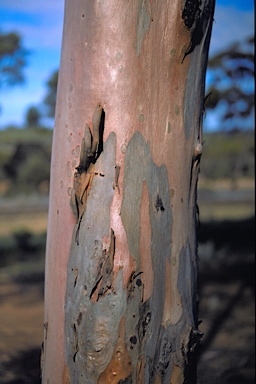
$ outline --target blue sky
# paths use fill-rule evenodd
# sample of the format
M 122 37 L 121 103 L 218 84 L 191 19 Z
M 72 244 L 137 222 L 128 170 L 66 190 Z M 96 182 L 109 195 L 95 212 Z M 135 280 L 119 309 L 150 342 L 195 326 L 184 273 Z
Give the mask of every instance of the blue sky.
M 60 59 L 61 45 L 64 11 L 64 0 L 0 0 L 0 31 L 3 33 L 12 31 L 16 31 L 21 35 L 24 47 L 29 51 L 27 59 L 28 63 L 24 72 L 26 80 L 24 84 L 9 88 L 0 89 L 0 130 L 8 125 L 14 124 L 20 126 L 24 124 L 26 112 L 29 106 L 40 104 L 45 96 L 47 90 L 46 83 L 53 72 L 59 67 Z M 216 0 L 215 20 L 213 28 L 212 38 L 210 50 L 210 55 L 229 46 L 231 42 L 241 41 L 254 34 L 254 0 Z

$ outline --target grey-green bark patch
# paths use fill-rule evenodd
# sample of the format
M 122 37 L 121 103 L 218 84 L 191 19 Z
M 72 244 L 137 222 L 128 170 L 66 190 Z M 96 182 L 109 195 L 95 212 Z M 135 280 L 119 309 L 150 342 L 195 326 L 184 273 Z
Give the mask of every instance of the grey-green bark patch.
M 182 298 L 183 314 L 179 321 L 175 324 L 171 324 L 164 328 L 160 323 L 158 329 L 153 329 L 150 323 L 150 333 L 151 337 L 146 341 L 145 346 L 146 363 L 145 370 L 145 383 L 153 382 L 152 379 L 157 373 L 161 378 L 161 383 L 165 384 L 169 384 L 170 382 L 174 364 L 181 367 L 184 372 L 187 365 L 191 351 L 196 347 L 202 335 L 198 330 L 195 324 L 196 315 L 193 311 L 196 307 L 195 303 L 196 297 L 194 289 L 196 276 L 195 266 L 191 260 L 191 256 L 188 244 L 186 249 L 182 249 L 179 256 L 180 268 L 179 266 L 178 290 Z M 155 317 L 161 316 L 161 306 L 157 307 L 151 299 L 149 309 L 152 316 L 152 326 Z M 176 259 L 172 258 L 172 265 L 176 265 Z M 157 308 L 157 313 L 153 310 Z
M 175 115 L 179 116 L 177 115 L 179 115 L 179 111 L 180 109 L 178 105 L 175 105 Z
M 175 194 L 175 191 L 172 187 L 170 190 L 170 197 L 173 198 Z
M 123 288 L 122 271 L 119 271 L 113 286 L 104 294 L 104 299 L 100 296 L 95 303 L 91 298 L 93 290 L 97 286 L 106 256 L 106 239 L 111 237 L 110 218 L 110 208 L 114 192 L 113 187 L 115 180 L 116 152 L 116 135 L 112 132 L 104 145 L 104 149 L 97 161 L 95 168 L 98 174 L 94 176 L 93 181 L 88 197 L 86 210 L 81 220 L 78 245 L 75 238 L 77 224 L 74 228 L 73 236 L 68 265 L 67 283 L 65 309 L 65 346 L 66 358 L 72 378 L 72 383 L 82 383 L 95 384 L 99 376 L 108 364 L 112 356 L 118 336 L 118 327 L 125 308 L 126 294 Z
M 127 147 L 126 143 L 125 145 L 124 143 L 121 147 L 121 151 L 124 155 L 125 154 Z
M 209 45 L 213 20 L 214 4 L 214 0 L 202 0 L 201 5 L 202 11 L 198 20 L 199 26 L 198 31 L 195 31 L 194 38 L 191 36 L 191 46 L 189 50 L 185 51 L 184 56 L 190 53 L 191 55 L 186 81 L 184 99 L 185 100 L 183 113 L 184 119 L 184 125 L 186 138 L 190 137 L 190 132 L 199 131 L 201 124 L 203 112 L 203 107 L 205 87 L 204 88 Z
M 75 240 L 76 225 L 74 231 L 68 266 L 67 285 L 65 308 L 65 350 L 72 383 L 96 384 L 100 375 L 106 368 L 113 357 L 118 337 L 118 331 L 121 318 L 125 318 L 125 344 L 132 362 L 132 372 L 129 379 L 132 384 L 137 382 L 138 363 L 143 357 L 145 382 L 153 382 L 155 376 L 160 376 L 163 383 L 169 383 L 174 365 L 184 366 L 185 347 L 192 328 L 190 318 L 194 316 L 189 308 L 190 296 L 190 277 L 193 267 L 190 261 L 189 248 L 181 251 L 178 288 L 182 296 L 182 301 L 186 308 L 180 321 L 165 328 L 161 323 L 165 300 L 165 291 L 166 263 L 167 257 L 172 266 L 177 263 L 171 257 L 171 243 L 172 221 L 171 194 L 165 165 L 157 166 L 153 161 L 149 145 L 140 133 L 136 132 L 127 145 L 125 156 L 123 194 L 121 217 L 126 233 L 130 253 L 136 262 L 136 270 L 132 272 L 128 285 L 124 289 L 122 270 L 119 270 L 115 280 L 107 281 L 104 295 L 98 295 L 97 290 L 103 280 L 102 273 L 106 259 L 106 247 L 113 245 L 110 239 L 114 234 L 110 227 L 110 208 L 114 192 L 113 187 L 116 181 L 116 135 L 112 133 L 104 145 L 104 150 L 96 163 L 96 171 L 87 200 L 86 210 L 81 220 L 79 245 Z M 148 300 L 143 301 L 143 280 L 147 279 L 142 268 L 140 251 L 141 215 L 142 194 L 146 184 L 148 194 L 148 207 L 151 237 L 149 254 L 154 276 L 152 294 Z M 109 254 L 115 255 L 113 249 Z
M 168 120 L 167 129 L 167 133 L 171 133 L 171 124 Z
M 122 57 L 122 53 L 121 52 L 117 52 L 115 57 L 118 63 L 120 61 Z
M 136 260 L 137 265 L 139 265 L 140 255 L 139 249 L 140 241 L 140 210 L 142 194 L 142 189 L 143 181 L 146 181 L 147 186 L 149 193 L 149 208 L 151 224 L 152 237 L 156 239 L 155 244 L 152 240 L 154 251 L 158 254 L 163 248 L 166 256 L 170 254 L 171 234 L 171 219 L 172 221 L 170 202 L 170 195 L 167 170 L 164 165 L 158 166 L 154 163 L 151 155 L 149 146 L 139 132 L 136 132 L 131 139 L 127 146 L 124 173 L 124 193 L 121 210 L 121 217 L 128 239 L 128 243 L 130 252 Z M 159 204 L 159 199 L 165 211 L 156 208 L 157 203 Z
M 142 114 L 141 113 L 138 117 L 138 121 L 141 122 L 145 121 L 144 120 L 144 115 Z
M 190 249 L 189 244 L 187 244 L 186 249 L 182 249 L 179 258 L 179 266 L 178 285 L 178 289 L 182 297 L 183 311 L 183 316 L 189 315 L 190 321 L 194 328 L 197 328 L 197 325 L 195 325 L 195 319 L 197 319 L 196 306 L 196 293 L 194 289 L 196 285 L 197 279 L 197 269 L 192 260 L 192 255 Z
M 141 47 L 145 34 L 149 28 L 150 22 L 150 16 L 149 12 L 150 6 L 148 0 L 139 0 L 139 4 L 137 22 L 137 26 L 136 47 L 136 54 L 139 55 L 141 50 Z
M 173 59 L 176 55 L 176 49 L 174 48 L 173 47 L 170 51 L 170 55 Z
M 149 211 L 151 230 L 151 251 L 152 265 L 154 276 L 154 282 L 153 291 L 150 299 L 146 302 L 141 302 L 141 291 L 142 287 L 136 283 L 136 278 L 131 277 L 130 298 L 128 294 L 126 316 L 126 333 L 130 336 L 135 335 L 141 342 L 134 345 L 130 352 L 133 364 L 135 367 L 141 351 L 146 350 L 145 361 L 154 361 L 158 353 L 159 334 L 164 306 L 165 290 L 165 279 L 166 257 L 170 260 L 171 248 L 172 213 L 170 202 L 170 195 L 167 170 L 165 165 L 157 166 L 153 161 L 151 154 L 149 145 L 140 133 L 136 132 L 127 145 L 124 173 L 124 192 L 121 210 L 121 218 L 126 232 L 130 254 L 132 255 L 136 262 L 137 270 L 143 274 L 140 265 L 140 211 L 142 195 L 143 182 L 146 182 L 149 196 Z M 146 370 L 150 371 L 150 366 L 146 362 Z M 133 377 L 134 383 L 136 382 L 136 377 Z

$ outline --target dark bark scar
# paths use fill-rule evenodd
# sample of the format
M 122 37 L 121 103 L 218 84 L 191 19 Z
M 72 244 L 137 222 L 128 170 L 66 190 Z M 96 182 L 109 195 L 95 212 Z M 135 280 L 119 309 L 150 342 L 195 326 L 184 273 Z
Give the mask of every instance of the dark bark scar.
M 48 322 L 46 322 L 44 323 L 45 335 L 45 340 L 47 340 L 48 326 Z
M 166 210 L 165 209 L 163 205 L 162 199 L 159 195 L 158 193 L 157 195 L 155 205 L 157 211 L 161 210 L 160 211 L 162 212 Z
M 205 32 L 211 23 L 213 19 L 213 13 L 214 11 L 213 2 L 210 0 L 205 1 L 203 5 L 201 0 L 185 0 L 184 7 L 182 13 L 182 18 L 186 27 L 190 32 L 191 37 L 189 45 L 187 48 L 182 60 L 181 63 L 183 63 L 186 57 L 194 51 L 195 47 L 199 45 L 204 36 Z
M 86 210 L 86 205 L 95 172 L 95 164 L 100 155 L 103 150 L 103 137 L 105 113 L 100 103 L 98 103 L 95 110 L 92 121 L 92 133 L 88 124 L 86 124 L 83 138 L 81 144 L 80 161 L 73 178 L 73 189 L 71 195 L 70 204 L 77 221 L 77 227 L 75 239 L 78 246 L 79 244 L 79 231 L 82 219 L 83 216 Z
M 75 323 L 72 326 L 74 339 L 73 346 L 74 350 L 73 359 L 74 363 L 76 360 L 76 356 L 79 350 L 78 337 L 77 331 Z
M 114 189 L 117 188 L 118 192 L 118 194 L 120 194 L 120 190 L 118 182 L 119 177 L 120 173 L 120 166 L 116 165 L 115 168 L 115 182 Z
M 111 228 L 110 242 L 109 249 L 103 251 L 103 255 L 104 259 L 99 265 L 96 278 L 95 283 L 91 292 L 90 297 L 93 301 L 98 301 L 100 297 L 104 295 L 110 289 L 114 290 L 113 286 L 114 272 L 113 273 L 114 266 L 115 244 L 115 237 L 113 229 Z

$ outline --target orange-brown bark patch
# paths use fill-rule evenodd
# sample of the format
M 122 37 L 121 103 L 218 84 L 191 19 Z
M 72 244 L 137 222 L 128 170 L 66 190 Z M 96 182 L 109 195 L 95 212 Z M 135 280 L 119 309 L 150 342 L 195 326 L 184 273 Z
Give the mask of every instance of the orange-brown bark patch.
M 153 290 L 153 286 L 154 278 L 152 265 L 151 252 L 151 226 L 149 210 L 149 197 L 147 185 L 144 180 L 142 190 L 142 195 L 140 211 L 140 271 L 144 273 L 141 274 L 141 279 L 143 283 L 144 287 L 143 301 L 146 301 L 151 295 Z
M 120 322 L 119 329 L 119 334 L 114 353 L 110 362 L 106 368 L 101 374 L 98 380 L 98 384 L 118 384 L 120 381 L 125 379 L 131 375 L 132 371 L 131 360 L 125 346 L 125 321 L 123 317 Z
M 138 361 L 137 365 L 136 374 L 136 379 L 138 383 L 144 383 L 145 366 L 145 361 L 143 357 L 142 358 L 142 359 Z
M 173 303 L 172 289 L 170 281 L 171 271 L 171 266 L 168 259 L 166 259 L 166 275 L 165 279 L 166 283 L 165 296 L 164 308 L 163 317 L 163 323 L 164 325 L 168 325 L 168 323 L 171 323 L 171 308 Z
M 161 384 L 162 382 L 161 378 L 159 374 L 157 374 L 157 376 L 155 378 L 154 384 Z
M 184 376 L 182 368 L 176 365 L 174 365 L 173 371 L 170 384 L 183 384 L 184 380 Z
M 68 366 L 65 364 L 63 371 L 62 382 L 62 384 L 70 384 L 71 380 L 70 382 L 70 376 Z
M 174 284 L 174 277 L 175 273 L 172 273 L 172 267 L 168 259 L 166 257 L 166 271 L 165 282 L 166 286 L 165 291 L 165 298 L 163 316 L 162 320 L 163 326 L 167 327 L 170 324 L 172 324 L 176 323 L 179 319 L 181 315 L 182 311 L 182 307 L 181 298 L 179 292 L 174 290 L 175 285 Z

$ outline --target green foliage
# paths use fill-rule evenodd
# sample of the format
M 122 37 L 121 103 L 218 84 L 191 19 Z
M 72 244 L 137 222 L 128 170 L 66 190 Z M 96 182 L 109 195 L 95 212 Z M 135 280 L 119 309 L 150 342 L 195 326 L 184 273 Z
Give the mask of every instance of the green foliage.
M 45 254 L 46 233 L 37 234 L 33 234 L 27 231 L 19 231 L 7 236 L 0 238 L 0 267 L 7 266 L 22 260 L 23 264 L 25 260 L 33 260 L 38 259 Z
M 21 185 L 26 190 L 32 190 L 36 187 L 37 191 L 41 183 L 45 181 L 49 181 L 50 175 L 50 157 L 43 151 L 38 146 L 38 152 L 36 151 L 32 152 L 27 158 L 20 166 L 18 170 L 17 179 L 16 177 L 17 184 Z M 41 156 L 39 155 L 41 151 Z
M 7 146 L 5 147 L 0 144 L 0 149 L 1 147 L 0 154 L 0 181 L 5 179 L 5 175 L 3 168 L 3 165 L 8 161 L 11 154 L 12 149 L 11 148 Z
M 254 178 L 254 134 L 251 130 L 246 132 L 227 132 L 207 134 L 204 137 L 205 141 L 204 144 L 203 155 L 200 169 L 202 176 L 208 179 L 228 178 L 235 179 L 239 177 L 247 177 Z
M 12 147 L 18 143 L 18 142 L 25 143 L 41 142 L 42 145 L 46 146 L 51 148 L 52 136 L 52 131 L 47 128 L 43 127 L 39 127 L 35 129 L 31 129 L 27 128 L 20 129 L 14 126 L 9 126 L 4 130 L 0 131 L 0 149 L 2 150 L 6 145 Z
M 13 186 L 15 190 L 19 187 L 22 191 L 28 192 L 38 190 L 40 183 L 46 180 L 49 180 L 50 170 L 50 155 L 47 151 L 41 144 L 37 142 L 38 143 L 17 143 L 15 150 L 13 154 L 10 158 L 8 162 L 4 164 L 4 171 L 7 178 L 11 181 Z
M 254 39 L 250 38 L 242 44 L 234 44 L 227 50 L 220 52 L 209 60 L 208 65 L 208 73 L 210 80 L 210 86 L 206 93 L 210 96 L 206 98 L 206 109 L 210 110 L 215 109 L 216 113 L 221 115 L 220 122 L 222 129 L 244 128 L 247 121 L 252 120 L 253 109 L 254 105 L 254 60 L 253 51 Z
M 22 71 L 26 63 L 25 57 L 26 59 L 27 52 L 22 46 L 21 38 L 18 34 L 14 32 L 4 34 L 0 32 L 0 87 L 13 85 L 24 81 L 24 77 Z
M 41 183 L 49 183 L 50 173 L 51 144 L 52 136 L 52 131 L 42 128 L 29 128 L 20 130 L 19 129 L 10 128 L 4 131 L 0 131 L 0 153 L 2 153 L 2 149 L 4 155 L 0 156 L 0 182 L 7 179 L 9 181 L 10 187 L 6 193 L 9 195 L 15 194 L 16 195 L 22 192 L 33 194 L 39 192 Z

